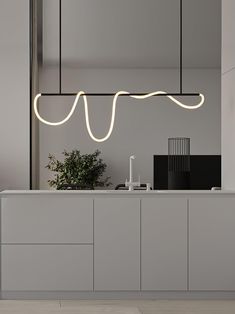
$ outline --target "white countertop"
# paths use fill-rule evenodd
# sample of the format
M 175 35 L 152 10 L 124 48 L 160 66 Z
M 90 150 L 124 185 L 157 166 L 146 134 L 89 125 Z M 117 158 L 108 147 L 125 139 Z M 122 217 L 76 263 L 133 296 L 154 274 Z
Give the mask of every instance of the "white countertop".
M 234 195 L 235 197 L 235 191 L 231 190 L 218 190 L 214 191 L 208 190 L 154 190 L 150 191 L 142 190 L 129 191 L 125 190 L 4 190 L 0 193 L 0 197 L 31 195 L 39 196 L 40 195 L 61 195 L 66 196 L 70 195 L 77 196 L 89 196 L 93 195 L 98 196 L 108 195 L 113 196 L 155 196 L 160 195 L 164 196 L 169 195 L 177 195 L 181 196 L 194 195 Z

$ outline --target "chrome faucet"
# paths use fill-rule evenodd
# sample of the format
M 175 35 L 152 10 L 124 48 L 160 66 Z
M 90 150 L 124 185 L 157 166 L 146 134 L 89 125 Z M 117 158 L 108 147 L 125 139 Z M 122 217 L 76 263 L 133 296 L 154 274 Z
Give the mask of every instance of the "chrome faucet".
M 134 182 L 133 179 L 133 161 L 136 157 L 137 156 L 134 155 L 130 156 L 129 161 L 129 172 L 130 178 L 129 176 L 129 180 L 128 182 L 126 178 L 125 186 L 128 187 L 129 187 L 129 191 L 133 191 L 134 190 L 134 186 L 140 186 L 140 177 L 139 175 L 138 181 Z

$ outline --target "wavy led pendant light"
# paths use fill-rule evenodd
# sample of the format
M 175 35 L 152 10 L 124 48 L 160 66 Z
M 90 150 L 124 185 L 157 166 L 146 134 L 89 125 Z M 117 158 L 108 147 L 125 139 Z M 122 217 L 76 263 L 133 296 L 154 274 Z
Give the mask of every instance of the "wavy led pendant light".
M 78 103 L 80 97 L 84 98 L 83 99 L 85 111 L 85 117 L 87 130 L 90 136 L 94 141 L 99 142 L 104 142 L 109 138 L 112 133 L 114 126 L 116 110 L 117 101 L 119 96 L 127 96 L 131 97 L 135 99 L 145 99 L 154 96 L 164 96 L 169 98 L 173 102 L 179 106 L 185 109 L 191 110 L 200 108 L 203 104 L 205 99 L 203 94 L 195 93 L 183 93 L 182 84 L 182 0 L 180 0 L 180 93 L 169 93 L 162 91 L 157 91 L 149 93 L 139 94 L 133 94 L 126 91 L 119 91 L 114 94 L 103 93 L 93 94 L 87 94 L 81 90 L 77 93 L 62 93 L 61 90 L 61 25 L 61 0 L 59 0 L 59 31 L 60 29 L 59 44 L 59 93 L 47 93 L 37 94 L 34 99 L 34 110 L 35 114 L 39 120 L 43 123 L 51 126 L 55 126 L 62 125 L 70 119 L 74 112 Z M 91 130 L 89 115 L 87 96 L 113 96 L 112 111 L 110 124 L 109 129 L 105 137 L 101 138 L 96 138 L 93 134 Z M 41 96 L 75 96 L 75 100 L 69 113 L 63 120 L 56 122 L 51 122 L 46 120 L 40 116 L 38 109 L 38 101 Z M 198 104 L 187 105 L 176 99 L 174 96 L 199 96 L 200 100 Z

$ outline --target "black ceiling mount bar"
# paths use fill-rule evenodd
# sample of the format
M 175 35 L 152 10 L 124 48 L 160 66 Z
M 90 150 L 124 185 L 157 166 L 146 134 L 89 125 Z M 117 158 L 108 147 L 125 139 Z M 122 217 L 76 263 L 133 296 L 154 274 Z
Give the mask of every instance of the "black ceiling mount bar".
M 200 94 L 198 93 L 164 93 L 166 94 L 161 94 L 153 95 L 153 97 L 160 96 L 200 96 Z M 75 96 L 78 94 L 76 93 L 42 93 L 41 96 Z M 84 93 L 84 95 L 89 96 L 114 96 L 117 94 L 115 93 Z M 143 96 L 149 93 L 130 93 L 128 94 L 120 94 L 119 97 L 124 96 Z
M 200 94 L 198 93 L 183 93 L 183 0 L 179 0 L 179 37 L 180 41 L 179 54 L 180 54 L 179 61 L 179 93 L 171 93 L 152 95 L 155 96 L 200 96 Z M 62 90 L 62 34 L 62 0 L 59 0 L 59 92 L 57 93 L 42 93 L 41 96 L 75 96 L 78 94 L 76 93 L 63 93 Z M 85 93 L 86 96 L 114 96 L 117 94 L 113 93 Z M 118 96 L 143 96 L 147 94 L 148 93 L 130 93 L 128 94 L 122 94 Z

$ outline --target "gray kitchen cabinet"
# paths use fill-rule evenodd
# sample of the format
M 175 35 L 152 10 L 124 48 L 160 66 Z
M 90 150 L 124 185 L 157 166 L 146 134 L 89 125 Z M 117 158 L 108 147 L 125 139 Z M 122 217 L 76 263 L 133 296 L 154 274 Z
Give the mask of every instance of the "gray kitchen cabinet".
M 104 292 L 112 291 L 112 295 L 122 296 L 123 292 L 128 291 L 138 297 L 141 290 L 147 296 L 152 296 L 175 291 L 176 295 L 192 292 L 192 295 L 208 292 L 219 291 L 231 293 L 235 290 L 235 194 L 227 192 L 171 192 L 121 192 L 111 191 L 75 192 L 20 192 L 10 191 L 1 196 L 1 284 L 2 294 L 5 298 L 28 296 L 24 293 L 29 291 L 29 297 L 37 296 L 36 291 L 51 292 L 59 297 L 63 294 L 74 296 L 77 290 L 78 296 L 86 290 L 89 297 L 91 291 Z
M 93 289 L 93 249 L 92 245 L 2 245 L 2 267 L 1 290 L 6 291 L 76 291 L 80 290 L 84 291 Z
M 141 208 L 141 272 L 142 276 L 141 280 L 142 284 L 142 290 L 187 290 L 187 199 L 183 198 L 158 198 L 146 198 L 142 199 Z
M 95 200 L 94 207 L 94 284 L 95 290 L 140 290 L 140 200 L 136 198 L 100 198 Z
M 2 231 L 1 242 L 6 244 L 17 243 L 86 243 L 93 243 L 93 200 L 90 198 L 58 197 L 40 197 L 34 196 L 30 197 L 10 198 L 2 198 L 2 205 L 1 226 Z
M 206 197 L 204 198 L 200 198 L 190 199 L 189 240 L 189 276 L 190 290 L 235 290 L 235 198 L 233 197 L 220 198 L 216 197 Z

